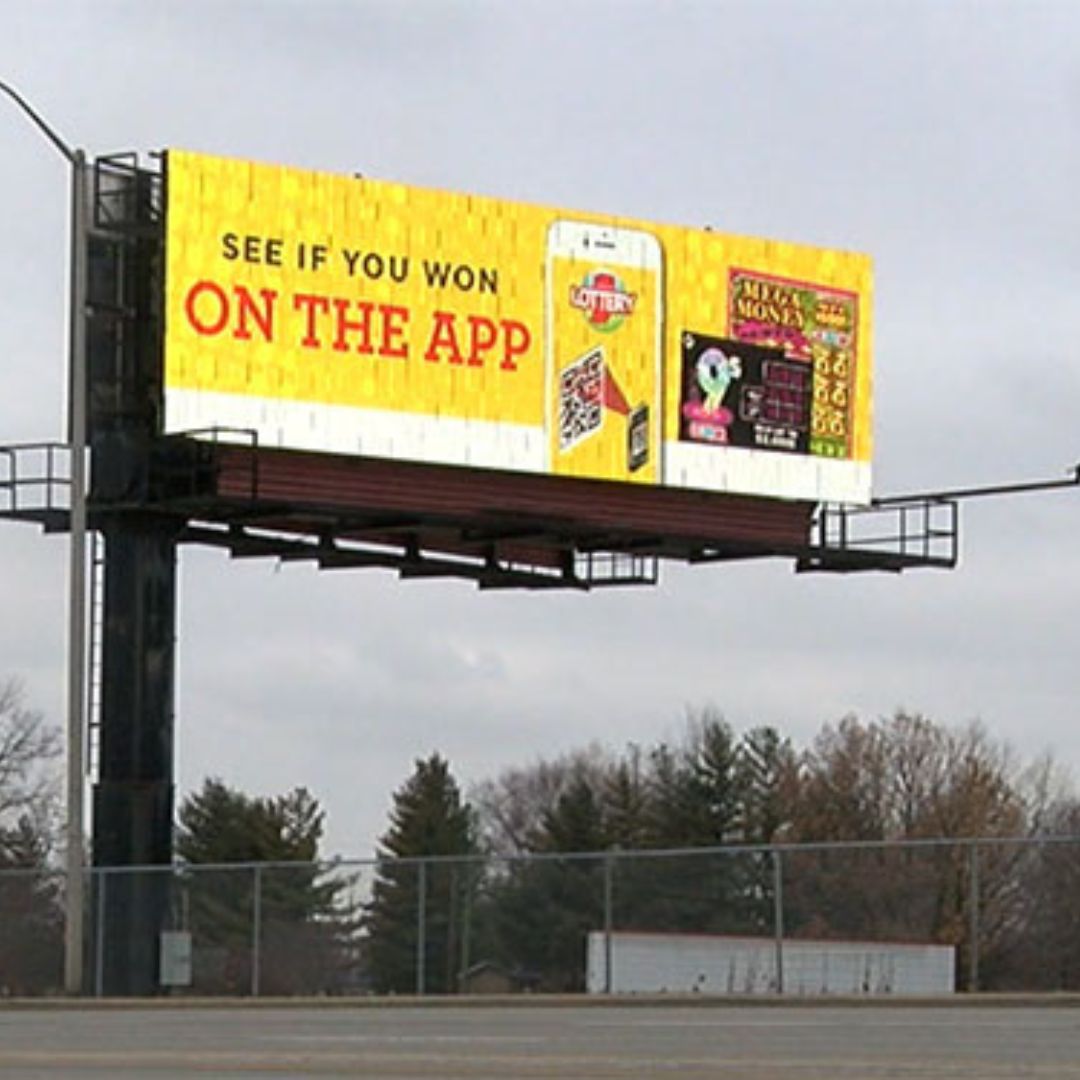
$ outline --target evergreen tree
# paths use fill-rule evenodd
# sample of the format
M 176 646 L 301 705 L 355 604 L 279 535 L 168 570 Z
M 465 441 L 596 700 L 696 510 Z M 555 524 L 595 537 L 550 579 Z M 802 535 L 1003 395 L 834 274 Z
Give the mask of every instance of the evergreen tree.
M 648 846 L 649 841 L 648 824 L 649 793 L 642 770 L 641 751 L 637 745 L 630 745 L 625 756 L 611 767 L 604 779 L 601 788 L 601 801 L 605 832 L 610 845 L 626 850 L 634 850 Z
M 737 747 L 732 730 L 725 720 L 711 709 L 691 718 L 685 743 L 676 750 L 662 743 L 651 753 L 651 838 L 654 846 L 667 847 L 717 846 L 740 839 L 741 794 L 739 784 Z
M 601 805 L 591 784 L 582 778 L 572 783 L 566 792 L 560 796 L 554 808 L 544 813 L 536 845 L 537 851 L 565 853 L 602 851 L 608 846 Z
M 216 973 L 204 973 L 210 989 L 245 992 L 250 985 L 250 967 L 258 882 L 261 992 L 269 993 L 310 992 L 334 987 L 343 962 L 349 930 L 349 913 L 340 902 L 347 881 L 327 879 L 316 862 L 325 816 L 316 799 L 303 787 L 276 798 L 253 798 L 210 777 L 200 790 L 189 795 L 180 806 L 176 848 L 179 858 L 193 867 L 210 864 L 260 863 L 273 864 L 255 869 L 211 869 L 189 873 L 186 877 L 188 920 L 202 955 L 225 956 Z
M 718 713 L 710 709 L 691 717 L 682 746 L 657 745 L 650 755 L 650 838 L 652 846 L 666 848 L 711 847 L 734 844 L 742 839 L 743 813 L 739 750 L 732 729 Z M 635 893 L 651 898 L 636 904 L 635 922 L 658 929 L 701 932 L 743 932 L 747 930 L 746 877 L 754 871 L 750 857 L 705 853 L 698 857 L 655 858 L 642 863 L 637 879 L 647 869 L 651 879 L 635 881 Z
M 755 844 L 770 844 L 778 841 L 790 826 L 794 812 L 794 801 L 797 797 L 798 761 L 789 739 L 783 739 L 774 727 L 762 726 L 746 732 L 740 740 L 737 752 L 736 774 L 741 804 L 741 837 L 745 842 Z
M 773 727 L 763 726 L 747 731 L 740 740 L 737 750 L 736 777 L 740 802 L 740 834 L 743 842 L 754 845 L 767 845 L 777 842 L 791 825 L 798 782 L 798 761 L 789 740 L 783 739 Z M 773 929 L 775 916 L 775 866 L 770 853 L 748 853 L 742 867 L 742 908 L 747 932 L 766 933 Z
M 389 828 L 381 840 L 376 882 L 363 921 L 367 936 L 366 949 L 372 984 L 379 993 L 411 993 L 417 989 L 418 970 L 422 967 L 424 993 L 452 993 L 458 989 L 463 955 L 462 925 L 474 891 L 475 872 L 467 862 L 424 862 L 416 861 L 428 856 L 470 856 L 479 853 L 473 812 L 462 798 L 447 761 L 435 753 L 426 760 L 416 760 L 414 773 L 394 795 Z M 422 965 L 418 963 L 419 923 L 425 927 Z
M 508 968 L 535 974 L 543 990 L 566 992 L 583 990 L 586 940 L 588 932 L 604 926 L 604 865 L 602 859 L 540 857 L 511 863 L 506 877 L 493 892 L 500 956 Z M 605 829 L 600 802 L 589 780 L 579 776 L 544 814 L 534 837 L 535 851 L 541 856 L 569 853 L 603 852 L 608 846 L 609 836 Z

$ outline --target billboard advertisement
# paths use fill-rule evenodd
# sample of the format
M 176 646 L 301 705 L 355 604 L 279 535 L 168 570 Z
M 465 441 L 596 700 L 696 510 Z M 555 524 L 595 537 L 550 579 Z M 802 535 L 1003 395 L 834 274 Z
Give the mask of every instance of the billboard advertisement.
M 216 428 L 256 432 L 259 445 L 432 463 L 792 499 L 867 502 L 871 494 L 871 268 L 862 255 L 263 164 L 173 150 L 166 157 L 165 429 L 172 434 Z

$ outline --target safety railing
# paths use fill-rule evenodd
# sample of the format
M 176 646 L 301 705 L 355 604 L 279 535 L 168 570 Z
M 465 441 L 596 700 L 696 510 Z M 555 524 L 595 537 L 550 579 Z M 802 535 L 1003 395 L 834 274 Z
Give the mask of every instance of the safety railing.
M 58 525 L 66 521 L 70 510 L 71 466 L 71 448 L 66 444 L 51 442 L 0 445 L 0 517 L 29 520 L 49 525 Z

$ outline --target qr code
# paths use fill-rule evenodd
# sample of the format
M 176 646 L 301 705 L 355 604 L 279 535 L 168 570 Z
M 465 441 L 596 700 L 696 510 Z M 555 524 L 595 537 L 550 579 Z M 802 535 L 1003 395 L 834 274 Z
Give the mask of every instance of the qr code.
M 600 429 L 603 418 L 604 359 L 602 348 L 597 348 L 581 357 L 562 371 L 559 384 L 559 443 L 561 451 L 566 451 Z

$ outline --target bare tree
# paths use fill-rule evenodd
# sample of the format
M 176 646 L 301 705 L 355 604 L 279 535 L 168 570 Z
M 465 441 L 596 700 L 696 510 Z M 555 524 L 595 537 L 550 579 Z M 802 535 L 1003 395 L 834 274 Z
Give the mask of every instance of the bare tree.
M 61 752 L 60 731 L 46 723 L 41 713 L 25 707 L 22 684 L 13 678 L 0 683 L 0 834 L 20 830 L 24 822 L 30 824 L 40 839 L 48 841 L 46 847 L 51 847 L 57 811 L 59 788 L 55 763 Z
M 10 679 L 0 684 L 0 994 L 32 994 L 53 992 L 62 984 L 62 919 L 59 880 L 47 867 L 56 834 L 58 790 L 55 762 L 60 752 L 59 733 L 44 722 L 41 714 L 24 706 L 21 684 Z
M 597 789 L 602 789 L 615 767 L 610 753 L 596 744 L 549 760 L 538 760 L 531 766 L 506 768 L 496 779 L 476 784 L 469 792 L 469 800 L 476 810 L 484 842 L 491 851 L 501 854 L 516 854 L 535 849 L 545 813 L 553 811 L 560 798 L 576 784 L 584 782 Z

